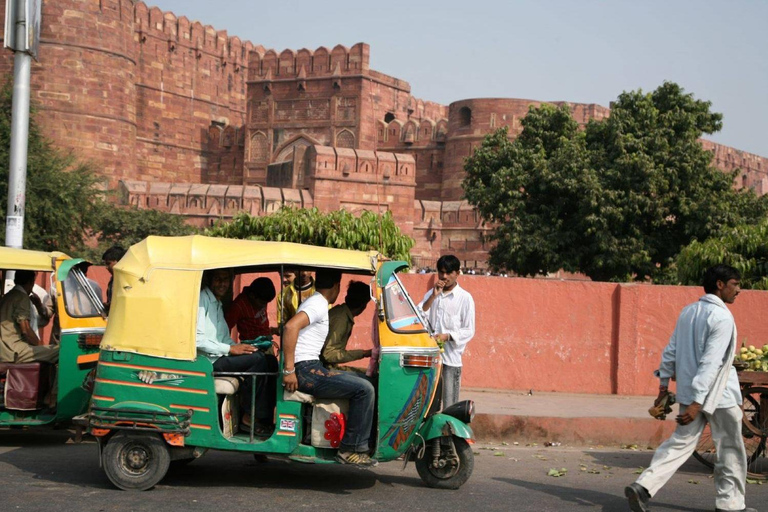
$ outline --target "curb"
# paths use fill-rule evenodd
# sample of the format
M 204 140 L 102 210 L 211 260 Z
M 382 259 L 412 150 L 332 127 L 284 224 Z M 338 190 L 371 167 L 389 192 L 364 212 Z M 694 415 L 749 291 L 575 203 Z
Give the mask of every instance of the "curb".
M 471 424 L 477 440 L 482 441 L 555 442 L 578 445 L 630 445 L 635 444 L 642 448 L 649 447 L 655 448 L 675 431 L 676 423 L 670 419 L 663 421 L 651 419 L 595 417 L 580 417 L 572 418 L 537 416 L 521 416 L 477 413 Z

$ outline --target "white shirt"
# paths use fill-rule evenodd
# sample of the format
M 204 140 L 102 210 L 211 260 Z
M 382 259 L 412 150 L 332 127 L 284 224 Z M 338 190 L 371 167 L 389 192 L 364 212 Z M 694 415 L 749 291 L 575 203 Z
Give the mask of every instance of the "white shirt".
M 309 319 L 309 325 L 300 330 L 295 348 L 294 363 L 311 360 L 319 360 L 321 352 L 329 331 L 329 316 L 328 312 L 329 304 L 325 297 L 317 291 L 312 296 L 302 303 L 297 310 L 297 314 L 301 312 L 305 313 Z
M 732 352 L 731 346 L 735 332 L 735 322 L 732 315 L 722 300 L 715 295 L 706 294 L 698 302 L 688 305 L 682 310 L 671 338 L 662 355 L 662 362 L 657 373 L 663 385 L 667 385 L 670 378 L 676 376 L 677 403 L 688 405 L 694 402 L 702 404 L 715 386 L 718 373 L 727 364 L 728 373 L 722 397 L 716 397 L 715 408 L 728 408 L 742 403 L 740 388 L 736 371 L 729 356 Z
M 446 293 L 442 293 L 436 297 L 428 311 L 424 312 L 435 334 L 449 334 L 451 339 L 444 343 L 443 362 L 446 366 L 462 367 L 462 356 L 468 343 L 473 337 L 475 333 L 475 306 L 472 296 L 457 283 L 453 289 Z M 434 292 L 431 288 L 426 294 L 418 307 L 423 311 L 423 305 Z

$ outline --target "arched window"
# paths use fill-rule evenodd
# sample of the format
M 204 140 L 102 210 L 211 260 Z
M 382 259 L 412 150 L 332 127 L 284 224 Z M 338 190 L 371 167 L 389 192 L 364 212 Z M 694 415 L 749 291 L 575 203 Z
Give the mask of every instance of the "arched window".
M 470 108 L 466 107 L 462 107 L 459 111 L 459 122 L 460 126 L 469 126 L 471 122 L 472 112 Z

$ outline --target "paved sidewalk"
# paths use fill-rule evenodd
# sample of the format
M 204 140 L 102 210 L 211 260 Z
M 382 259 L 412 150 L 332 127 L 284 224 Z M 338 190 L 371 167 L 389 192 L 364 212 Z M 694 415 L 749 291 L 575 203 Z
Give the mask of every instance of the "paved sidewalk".
M 509 391 L 467 388 L 461 390 L 461 398 L 475 400 L 476 414 L 472 427 L 478 439 L 484 441 L 531 442 L 556 442 L 581 445 L 637 445 L 641 447 L 657 447 L 676 427 L 674 420 L 677 409 L 664 421 L 655 420 L 647 414 L 654 397 L 642 396 L 593 395 L 564 393 Z

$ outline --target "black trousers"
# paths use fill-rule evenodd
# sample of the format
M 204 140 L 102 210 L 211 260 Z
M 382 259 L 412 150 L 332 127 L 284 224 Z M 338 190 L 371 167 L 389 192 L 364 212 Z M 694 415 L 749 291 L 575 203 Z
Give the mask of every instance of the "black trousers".
M 219 357 L 213 364 L 214 372 L 278 372 L 278 363 L 275 356 L 259 351 L 249 354 Z M 276 376 L 256 376 L 255 380 L 256 388 L 255 411 L 252 415 L 258 422 L 272 424 L 276 402 Z M 240 404 L 243 411 L 250 411 L 251 389 L 254 378 L 250 377 L 243 377 L 245 385 L 240 388 Z

